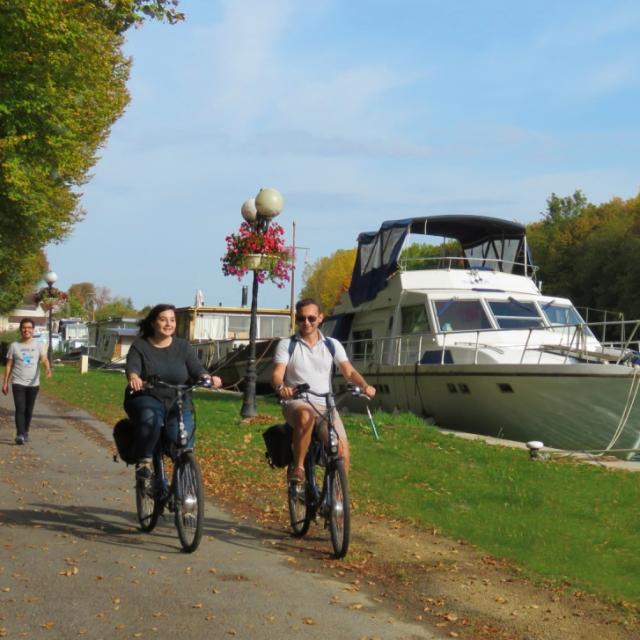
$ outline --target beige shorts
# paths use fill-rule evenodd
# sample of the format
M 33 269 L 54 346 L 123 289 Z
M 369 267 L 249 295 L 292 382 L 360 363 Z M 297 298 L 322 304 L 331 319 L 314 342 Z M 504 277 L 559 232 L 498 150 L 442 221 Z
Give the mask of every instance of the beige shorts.
M 295 417 L 296 413 L 304 409 L 312 409 L 307 401 L 299 399 L 295 399 L 286 402 L 283 406 L 283 414 L 287 423 L 293 426 L 295 423 Z M 333 413 L 334 419 L 334 425 L 339 439 L 347 442 L 347 434 L 343 423 L 336 409 Z M 326 420 L 322 420 L 316 413 L 316 426 L 319 427 L 320 434 L 326 433 Z M 312 403 L 315 408 L 322 416 L 327 411 L 325 406 Z M 318 424 L 321 420 L 322 424 Z

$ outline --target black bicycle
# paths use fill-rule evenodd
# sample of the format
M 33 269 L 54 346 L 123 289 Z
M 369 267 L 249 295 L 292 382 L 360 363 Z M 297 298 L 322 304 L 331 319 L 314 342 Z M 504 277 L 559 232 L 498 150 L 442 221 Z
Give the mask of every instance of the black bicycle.
M 173 385 L 156 380 L 152 384 L 174 389 L 176 393 L 176 403 L 179 427 L 176 441 L 170 441 L 165 425 L 152 459 L 152 474 L 148 482 L 136 481 L 136 502 L 138 518 L 142 532 L 152 532 L 165 509 L 174 514 L 175 524 L 183 550 L 188 553 L 194 552 L 198 547 L 202 536 L 204 519 L 204 493 L 201 470 L 192 449 L 188 447 L 189 437 L 184 424 L 183 408 L 186 397 L 196 387 L 211 388 L 210 379 L 205 378 L 193 385 Z M 167 476 L 165 458 L 171 461 L 172 470 L 170 483 Z
M 320 394 L 310 390 L 309 385 L 304 384 L 297 387 L 294 398 L 304 398 L 318 415 L 313 431 L 312 438 L 304 463 L 305 483 L 293 481 L 288 482 L 288 502 L 291 526 L 295 536 L 302 537 L 307 533 L 311 523 L 318 515 L 324 519 L 324 526 L 329 529 L 335 558 L 343 558 L 348 550 L 350 538 L 350 509 L 348 481 L 343 459 L 338 452 L 338 436 L 334 423 L 334 415 L 336 407 L 336 396 L 332 393 Z M 304 394 L 309 394 L 326 400 L 326 411 L 320 413 Z M 349 385 L 348 392 L 355 396 L 368 398 L 359 387 Z M 318 467 L 324 468 L 324 475 L 320 481 Z

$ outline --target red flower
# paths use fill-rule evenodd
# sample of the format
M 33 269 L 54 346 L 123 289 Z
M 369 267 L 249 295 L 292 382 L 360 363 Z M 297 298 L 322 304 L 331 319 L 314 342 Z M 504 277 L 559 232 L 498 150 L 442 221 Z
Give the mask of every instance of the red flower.
M 221 260 L 223 264 L 222 269 L 224 275 L 232 275 L 240 279 L 251 269 L 247 264 L 247 256 L 257 254 L 274 258 L 267 267 L 257 271 L 258 282 L 263 283 L 268 279 L 276 284 L 279 288 L 283 288 L 290 279 L 290 273 L 294 266 L 292 251 L 284 244 L 284 229 L 279 225 L 275 223 L 270 224 L 264 232 L 257 232 L 248 222 L 243 222 L 240 227 L 239 232 L 226 237 L 227 252 Z

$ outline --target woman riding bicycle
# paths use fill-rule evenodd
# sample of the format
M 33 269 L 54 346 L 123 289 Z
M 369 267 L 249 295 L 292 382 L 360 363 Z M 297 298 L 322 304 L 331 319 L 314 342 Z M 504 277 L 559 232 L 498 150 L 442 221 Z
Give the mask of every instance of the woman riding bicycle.
M 145 482 L 152 476 L 151 464 L 153 453 L 165 424 L 169 438 L 175 440 L 178 433 L 178 417 L 175 405 L 175 390 L 160 386 L 146 386 L 150 382 L 157 380 L 176 385 L 201 378 L 210 378 L 213 388 L 222 387 L 222 380 L 216 376 L 211 377 L 199 361 L 194 350 L 187 341 L 174 335 L 176 327 L 175 306 L 167 304 L 158 304 L 151 309 L 145 318 L 139 322 L 140 329 L 139 336 L 132 345 L 127 355 L 126 370 L 128 384 L 125 396 L 124 408 L 134 426 L 135 436 L 136 480 Z M 193 408 L 190 400 L 183 408 L 185 426 L 189 437 L 188 447 L 193 447 Z

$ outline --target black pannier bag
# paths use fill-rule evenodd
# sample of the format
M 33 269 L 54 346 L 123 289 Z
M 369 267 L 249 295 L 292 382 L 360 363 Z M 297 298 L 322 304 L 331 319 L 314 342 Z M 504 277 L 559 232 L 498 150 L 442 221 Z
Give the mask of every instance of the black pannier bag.
M 137 461 L 134 456 L 134 426 L 128 418 L 124 418 L 116 423 L 113 430 L 113 436 L 119 457 L 127 464 L 133 464 Z
M 291 426 L 285 423 L 273 425 L 262 433 L 267 449 L 265 456 L 271 467 L 285 467 L 293 461 L 292 448 L 292 438 L 293 430 Z

